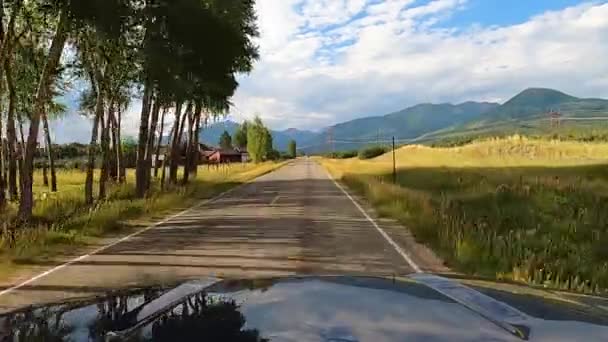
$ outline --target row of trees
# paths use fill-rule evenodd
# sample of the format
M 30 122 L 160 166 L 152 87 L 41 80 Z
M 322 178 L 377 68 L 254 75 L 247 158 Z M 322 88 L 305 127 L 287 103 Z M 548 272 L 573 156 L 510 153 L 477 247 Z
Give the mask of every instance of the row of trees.
M 163 160 L 169 170 L 168 182 L 176 184 L 180 162 L 185 163 L 184 174 L 179 183 L 188 183 L 197 160 L 198 130 L 212 117 L 226 112 L 237 86 L 236 74 L 249 72 L 258 56 L 257 48 L 252 40 L 258 34 L 253 0 L 0 0 L 0 138 L 0 207 L 5 205 L 6 198 L 19 202 L 19 219 L 26 222 L 32 218 L 34 158 L 39 145 L 40 122 L 48 134 L 47 116 L 58 109 L 54 101 L 71 81 L 86 84 L 80 100 L 81 112 L 92 119 L 91 138 L 88 147 L 86 182 L 83 196 L 88 204 L 94 202 L 94 168 L 97 151 L 101 151 L 101 173 L 97 198 L 104 199 L 109 180 L 125 181 L 121 131 L 125 112 L 135 96 L 142 101 L 137 142 L 136 191 L 137 197 L 144 197 L 150 191 L 152 158 L 158 151 L 163 136 L 169 135 L 169 147 Z M 16 131 L 22 121 L 27 121 L 29 129 L 18 140 Z M 186 146 L 185 161 L 181 155 L 181 146 Z M 46 134 L 46 146 L 51 147 L 50 135 Z M 163 167 L 161 182 L 164 186 L 165 172 Z

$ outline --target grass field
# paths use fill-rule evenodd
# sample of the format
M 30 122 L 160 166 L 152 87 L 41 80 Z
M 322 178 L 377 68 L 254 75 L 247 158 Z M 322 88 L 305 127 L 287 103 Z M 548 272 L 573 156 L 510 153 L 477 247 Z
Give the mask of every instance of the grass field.
M 152 194 L 147 199 L 135 199 L 134 194 L 134 170 L 128 170 L 126 184 L 111 186 L 107 200 L 98 203 L 93 207 L 86 206 L 84 202 L 84 187 L 85 173 L 80 171 L 58 171 L 58 193 L 51 193 L 43 186 L 41 173 L 35 174 L 35 226 L 17 230 L 16 239 L 12 242 L 5 227 L 0 226 L 0 278 L 7 276 L 15 269 L 15 262 L 51 257 L 56 254 L 67 253 L 71 250 L 80 248 L 92 239 L 101 237 L 109 233 L 115 233 L 126 225 L 131 220 L 140 220 L 150 216 L 161 217 L 177 209 L 183 209 L 203 199 L 211 197 L 221 192 L 250 180 L 279 167 L 282 163 L 267 162 L 260 164 L 234 164 L 217 168 L 200 167 L 197 180 L 186 187 L 177 187 L 166 192 L 158 192 L 158 183 L 153 184 Z M 16 213 L 16 203 L 0 216 L 0 222 L 6 225 Z
M 434 148 L 419 146 L 407 146 L 396 151 L 398 166 L 397 186 L 391 183 L 392 153 L 367 161 L 355 159 L 340 160 L 322 159 L 323 163 L 335 177 L 340 178 L 353 189 L 367 197 L 381 215 L 396 218 L 410 229 L 418 240 L 432 247 L 453 269 L 467 273 L 584 292 L 604 293 L 608 288 L 608 144 L 533 140 L 515 136 L 510 138 L 481 141 L 455 148 Z

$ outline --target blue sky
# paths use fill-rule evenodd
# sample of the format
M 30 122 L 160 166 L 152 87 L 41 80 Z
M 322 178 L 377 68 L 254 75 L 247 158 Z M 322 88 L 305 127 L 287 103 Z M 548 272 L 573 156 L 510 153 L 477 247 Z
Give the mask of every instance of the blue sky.
M 239 77 L 241 85 L 233 100 L 236 106 L 231 112 L 230 119 L 240 121 L 258 114 L 274 129 L 296 128 L 317 130 L 332 124 L 364 116 L 385 114 L 422 102 L 504 101 L 527 87 L 550 87 L 583 97 L 608 97 L 608 4 L 604 1 L 535 0 L 256 0 L 261 34 L 259 41 L 261 56 L 253 73 Z M 59 140 L 81 139 L 81 133 L 89 121 L 71 115 L 53 126 Z M 135 101 L 125 120 L 125 132 L 136 133 L 139 102 Z
M 559 10 L 570 6 L 574 6 L 582 3 L 584 1 L 568 0 L 531 0 L 527 1 L 483 0 L 473 0 L 466 3 L 465 10 L 455 12 L 450 19 L 445 21 L 443 25 L 447 27 L 465 27 L 474 23 L 478 23 L 485 26 L 498 25 L 511 25 L 525 22 L 533 16 L 552 10 Z

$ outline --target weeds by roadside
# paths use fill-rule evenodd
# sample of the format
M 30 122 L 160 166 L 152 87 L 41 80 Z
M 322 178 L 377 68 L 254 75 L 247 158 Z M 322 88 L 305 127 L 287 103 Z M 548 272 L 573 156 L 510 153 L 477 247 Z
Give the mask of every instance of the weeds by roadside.
M 547 142 L 522 141 L 519 146 L 515 140 L 497 140 L 453 149 L 406 148 L 410 165 L 401 163 L 398 175 L 399 184 L 392 185 L 388 164 L 379 159 L 371 162 L 323 160 L 328 169 L 353 189 L 368 198 L 381 215 L 396 218 L 411 230 L 418 240 L 433 247 L 454 269 L 467 273 L 519 281 L 537 285 L 589 293 L 606 293 L 608 286 L 608 165 L 586 165 L 587 160 L 602 158 L 596 151 L 603 151 L 607 146 L 572 143 L 558 152 L 563 146 L 554 146 L 554 150 L 541 150 Z M 543 157 L 530 158 L 526 151 L 543 152 Z M 570 163 L 577 158 L 583 161 L 578 166 Z M 501 158 L 506 162 L 502 168 L 499 163 Z

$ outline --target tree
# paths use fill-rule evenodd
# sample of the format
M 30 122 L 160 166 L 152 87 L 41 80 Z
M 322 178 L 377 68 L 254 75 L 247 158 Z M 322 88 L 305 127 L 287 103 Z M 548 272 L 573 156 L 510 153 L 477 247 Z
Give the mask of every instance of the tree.
M 288 154 L 290 158 L 296 158 L 297 153 L 296 142 L 295 140 L 290 140 L 288 144 Z
M 258 57 L 257 48 L 251 39 L 258 34 L 255 22 L 254 1 L 239 1 L 211 0 L 203 2 L 199 0 L 180 0 L 178 1 L 158 1 L 153 4 L 146 2 L 146 16 L 142 25 L 144 36 L 141 50 L 145 51 L 142 61 L 143 104 L 140 119 L 138 158 L 136 177 L 136 192 L 139 197 L 144 196 L 149 185 L 150 171 L 144 159 L 150 152 L 147 148 L 145 140 L 151 129 L 151 108 L 154 96 L 160 94 L 164 97 L 170 98 L 176 109 L 169 158 L 169 181 L 174 184 L 177 180 L 177 170 L 184 145 L 186 151 L 185 156 L 184 183 L 186 183 L 195 153 L 198 134 L 193 133 L 199 127 L 202 113 L 220 113 L 216 110 L 218 103 L 222 111 L 238 85 L 235 74 L 250 71 L 254 60 Z M 185 136 L 186 143 L 181 142 Z
M 19 209 L 19 218 L 23 221 L 29 221 L 32 215 L 33 205 L 33 182 L 34 158 L 37 147 L 37 142 L 40 120 L 48 96 L 47 92 L 56 75 L 58 66 L 68 34 L 68 11 L 67 6 L 61 6 L 58 17 L 58 21 L 45 64 L 39 80 L 38 89 L 33 97 L 34 109 L 30 122 L 29 128 L 29 132 L 25 149 L 25 153 L 21 175 L 21 197 Z
M 233 148 L 232 143 L 232 138 L 230 134 L 225 130 L 224 131 L 220 137 L 219 142 L 219 144 L 220 148 L 225 149 L 231 149 Z
M 249 122 L 245 121 L 240 125 L 238 126 L 234 134 L 234 143 L 236 147 L 242 150 L 246 150 L 247 148 L 247 129 L 248 123 Z
M 45 0 L 40 2 L 41 11 L 46 10 L 50 12 L 48 16 L 55 18 L 54 30 L 49 41 L 51 42 L 38 81 L 36 91 L 32 94 L 33 110 L 30 116 L 29 132 L 25 149 L 25 153 L 21 175 L 21 199 L 19 209 L 19 217 L 23 222 L 31 219 L 33 207 L 33 182 L 34 158 L 38 143 L 38 136 L 41 118 L 50 95 L 50 87 L 59 75 L 59 64 L 66 44 L 71 33 L 87 26 L 93 27 L 107 33 L 106 40 L 120 32 L 121 23 L 124 19 L 129 17 L 123 10 L 126 0 Z
M 265 158 L 267 158 L 273 151 L 273 139 L 272 135 L 270 131 L 267 127 L 264 127 L 264 131 L 265 137 L 264 141 L 265 151 Z
M 252 123 L 248 125 L 247 132 L 248 152 L 252 161 L 256 163 L 262 162 L 266 158 L 268 151 L 268 132 L 262 121 L 259 116 L 256 116 Z

